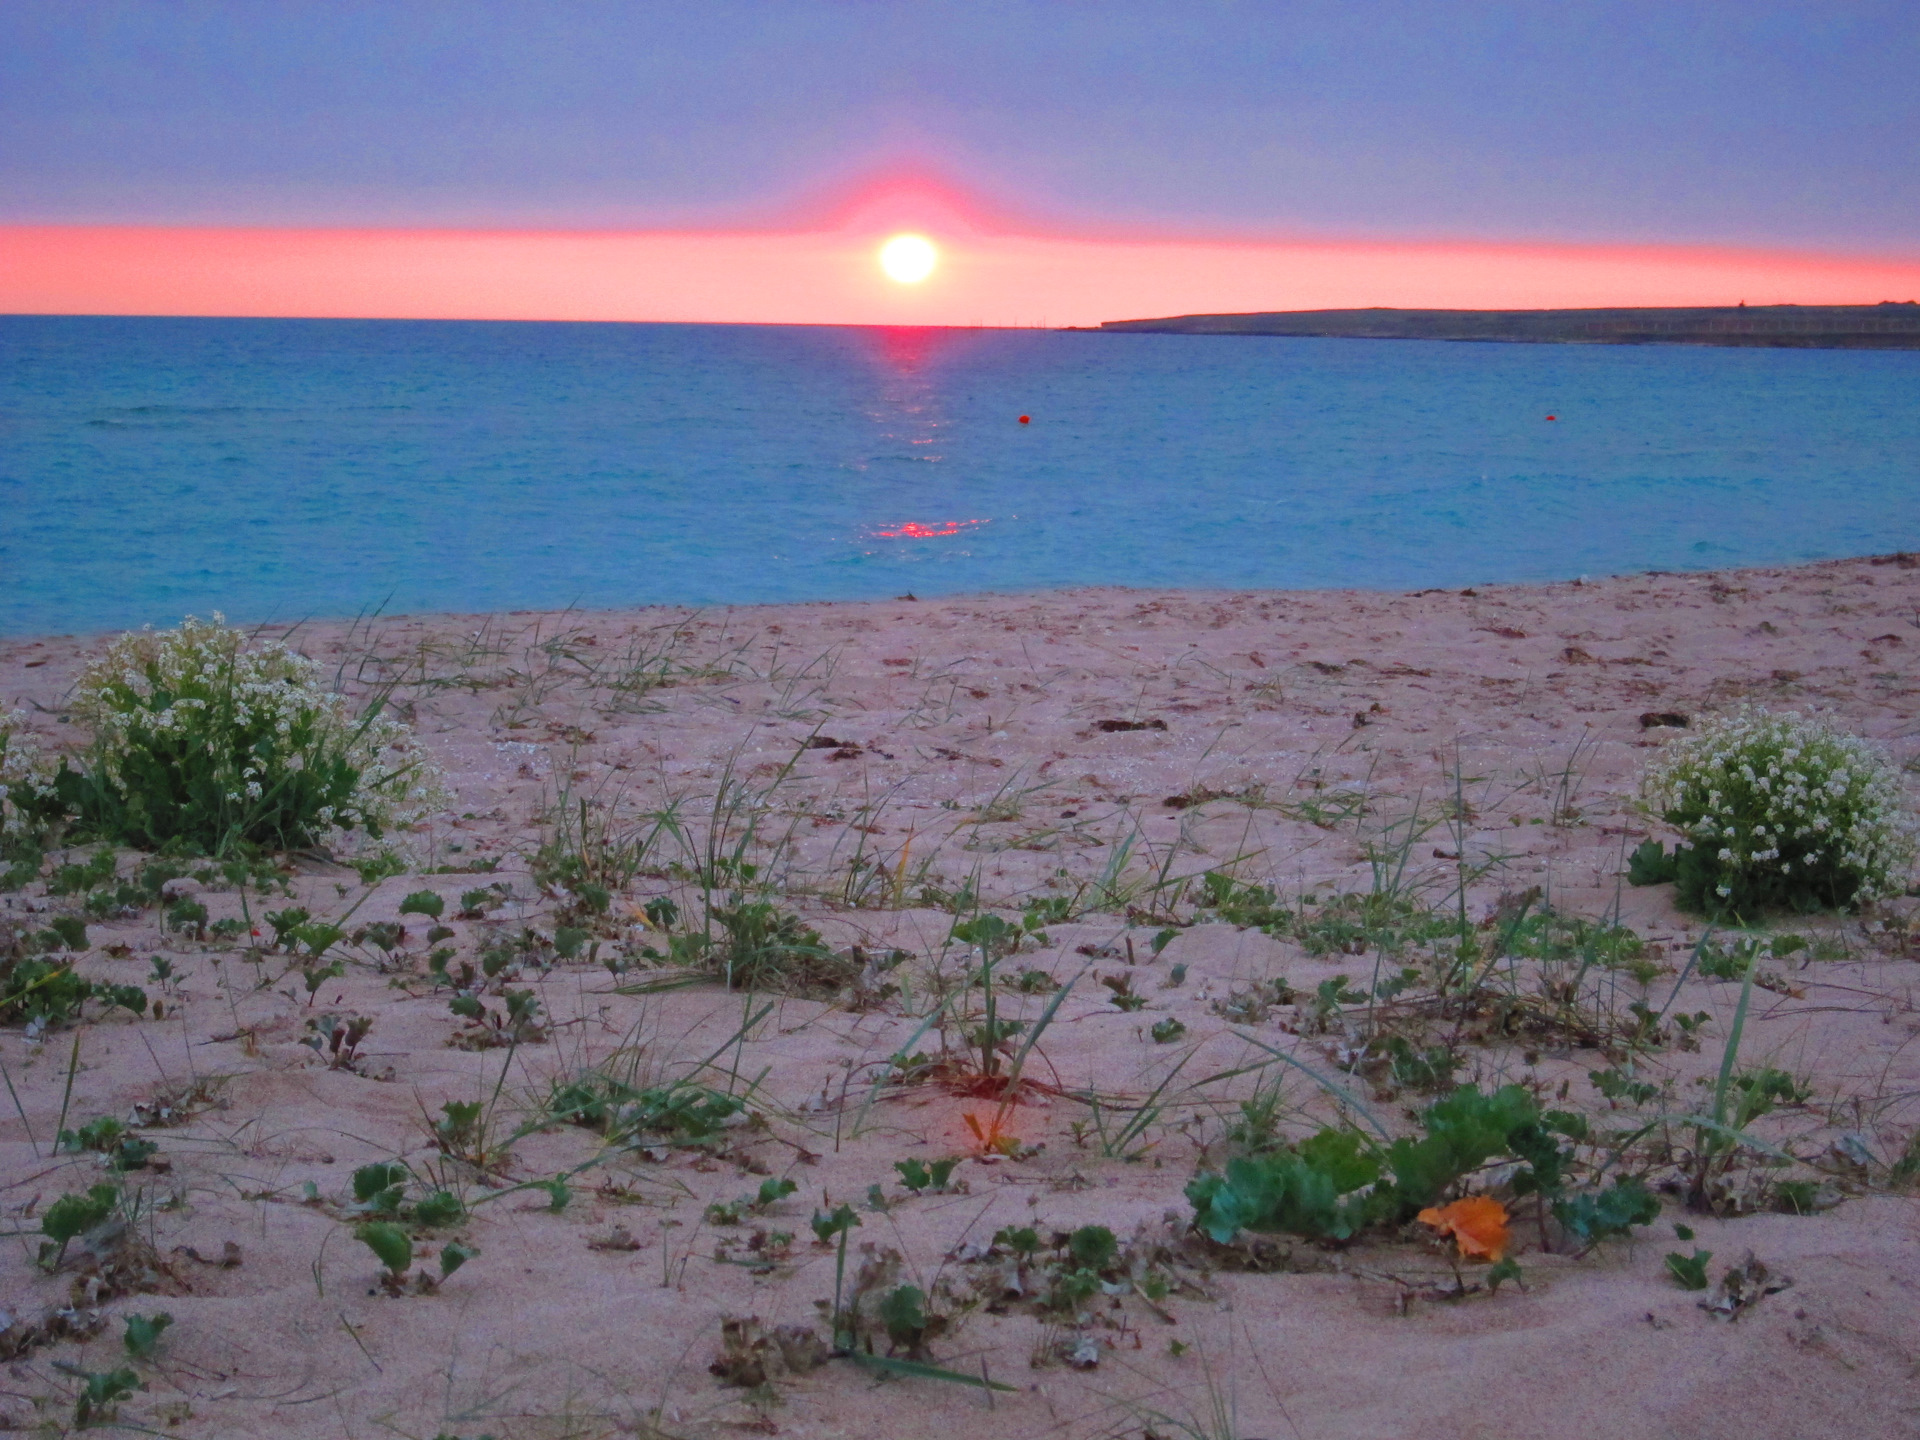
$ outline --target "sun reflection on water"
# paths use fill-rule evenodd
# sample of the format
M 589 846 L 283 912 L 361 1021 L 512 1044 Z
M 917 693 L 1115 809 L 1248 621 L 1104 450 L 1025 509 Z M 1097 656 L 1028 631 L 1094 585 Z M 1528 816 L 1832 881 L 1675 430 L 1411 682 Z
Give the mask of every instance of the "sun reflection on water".
M 909 521 L 898 524 L 896 528 L 876 530 L 874 535 L 884 538 L 908 538 L 917 539 L 940 538 L 955 535 L 969 528 L 989 523 L 985 518 L 964 520 L 950 520 L 926 523 Z

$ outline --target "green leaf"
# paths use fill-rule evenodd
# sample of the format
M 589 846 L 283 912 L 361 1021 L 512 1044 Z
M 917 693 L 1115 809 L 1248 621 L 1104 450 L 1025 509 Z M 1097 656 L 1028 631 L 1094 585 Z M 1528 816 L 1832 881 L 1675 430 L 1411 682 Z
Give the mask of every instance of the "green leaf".
M 434 891 L 422 890 L 408 894 L 400 903 L 397 912 L 403 915 L 415 914 L 438 920 L 443 914 L 445 907 L 444 899 Z
M 84 1195 L 66 1193 L 51 1203 L 41 1218 L 41 1232 L 64 1249 L 67 1243 L 104 1222 L 112 1213 L 121 1198 L 118 1186 L 103 1183 L 92 1186 Z
M 398 1207 L 410 1177 L 406 1166 L 396 1161 L 374 1163 L 360 1167 L 353 1172 L 351 1184 L 355 1202 L 378 1213 L 389 1213 Z
M 920 1362 L 868 1354 L 857 1351 L 847 1351 L 844 1357 L 862 1368 L 906 1378 L 922 1378 L 966 1385 L 1006 1393 L 1016 1393 L 1016 1387 L 979 1376 L 968 1375 Z
M 384 1267 L 396 1278 L 405 1273 L 412 1263 L 413 1253 L 412 1241 L 403 1228 L 395 1224 L 382 1222 L 360 1224 L 354 1231 L 355 1238 L 368 1247 Z
M 1677 858 L 1666 853 L 1659 840 L 1649 839 L 1636 848 L 1628 860 L 1628 883 L 1636 887 L 1674 882 L 1678 876 Z
M 448 1190 L 442 1189 L 432 1192 L 415 1206 L 414 1217 L 419 1224 L 431 1227 L 443 1227 L 457 1224 L 466 1216 L 466 1209 L 458 1197 Z
M 1619 1180 L 1606 1190 L 1581 1194 L 1554 1204 L 1553 1213 L 1566 1230 L 1589 1247 L 1605 1239 L 1629 1234 L 1633 1226 L 1651 1223 L 1660 1213 L 1659 1202 L 1639 1179 Z
M 923 1192 L 933 1182 L 926 1166 L 921 1160 L 915 1158 L 894 1162 L 893 1167 L 898 1173 L 904 1186 L 915 1193 Z
M 135 1313 L 126 1315 L 123 1342 L 128 1354 L 138 1360 L 152 1360 L 161 1334 L 174 1322 L 170 1313 L 160 1312 L 149 1316 Z
M 1665 1267 L 1668 1273 L 1682 1289 L 1692 1291 L 1705 1290 L 1708 1285 L 1707 1265 L 1712 1256 L 1712 1252 L 1696 1248 L 1690 1257 L 1677 1252 L 1668 1252 L 1664 1258 Z
M 1108 1269 L 1118 1254 L 1118 1241 L 1108 1226 L 1089 1225 L 1074 1231 L 1069 1238 L 1068 1250 L 1079 1267 L 1098 1271 Z
M 835 1237 L 862 1223 L 858 1215 L 849 1204 L 843 1203 L 831 1212 L 816 1211 L 810 1222 L 811 1227 L 820 1243 L 827 1244 Z
M 924 1308 L 925 1294 L 913 1285 L 902 1285 L 888 1292 L 880 1301 L 877 1313 L 890 1339 L 899 1344 L 916 1344 L 928 1325 Z
M 478 1255 L 479 1251 L 473 1247 L 456 1240 L 448 1243 L 441 1251 L 439 1257 L 439 1269 L 443 1279 L 449 1277 L 466 1263 Z
M 755 1208 L 763 1210 L 783 1199 L 797 1192 L 798 1186 L 794 1180 L 784 1178 L 766 1180 L 761 1183 L 754 1203 Z

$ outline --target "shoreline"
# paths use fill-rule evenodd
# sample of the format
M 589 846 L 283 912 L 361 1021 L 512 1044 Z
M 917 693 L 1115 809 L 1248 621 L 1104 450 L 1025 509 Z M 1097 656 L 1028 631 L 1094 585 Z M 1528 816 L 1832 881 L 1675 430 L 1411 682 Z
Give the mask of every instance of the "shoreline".
M 231 621 L 246 630 L 274 636 L 355 626 L 573 617 L 621 619 L 674 613 L 687 616 L 740 615 L 783 610 L 809 611 L 827 607 L 875 607 L 897 604 L 941 605 L 1111 598 L 1281 599 L 1316 597 L 1417 598 L 1430 595 L 1492 596 L 1512 592 L 1549 592 L 1559 589 L 1587 589 L 1647 580 L 1704 580 L 1783 576 L 1838 566 L 1920 568 L 1920 552 L 1894 551 L 1783 563 L 1680 570 L 1649 569 L 1554 580 L 1487 581 L 1464 587 L 1438 586 L 1414 590 L 1355 587 L 1242 588 L 1073 584 L 1056 588 L 962 591 L 943 594 L 711 603 L 660 602 L 628 606 L 404 611 L 285 620 Z M 98 643 L 140 626 L 105 629 L 0 633 L 0 664 L 4 664 L 9 648 L 55 642 Z M 211 618 L 210 608 L 198 618 Z

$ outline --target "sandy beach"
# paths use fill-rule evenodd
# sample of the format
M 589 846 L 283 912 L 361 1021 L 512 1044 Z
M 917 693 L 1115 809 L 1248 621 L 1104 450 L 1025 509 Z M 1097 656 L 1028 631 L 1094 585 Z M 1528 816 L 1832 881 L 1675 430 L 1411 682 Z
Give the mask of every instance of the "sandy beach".
M 1715 1075 L 1741 986 L 1689 968 L 1705 924 L 1674 909 L 1671 886 L 1629 887 L 1625 857 L 1655 830 L 1635 802 L 1641 767 L 1693 719 L 1748 704 L 1818 713 L 1883 745 L 1920 785 L 1920 561 L 1898 555 L 1801 566 L 1410 594 L 1122 590 L 700 610 L 399 617 L 268 629 L 416 726 L 457 799 L 401 845 L 407 870 L 376 879 L 316 854 L 291 861 L 288 898 L 183 879 L 169 889 L 243 932 L 224 939 L 163 926 L 164 905 L 90 919 L 82 975 L 144 986 L 164 1012 L 0 1038 L 13 1099 L 0 1106 L 0 1199 L 17 1242 L 4 1263 L 5 1422 L 71 1421 L 76 1375 L 122 1364 L 120 1315 L 166 1311 L 174 1320 L 122 1421 L 194 1437 L 942 1436 L 1539 1437 L 1846 1437 L 1920 1434 L 1920 1205 L 1893 1175 L 1920 1127 L 1920 920 L 1909 897 L 1859 915 L 1778 922 L 1808 942 L 1760 971 L 1739 1060 L 1784 1071 L 1797 1087 L 1753 1132 L 1794 1164 L 1813 1214 L 1786 1213 L 1767 1198 L 1784 1169 L 1743 1151 L 1707 1214 L 1676 1194 L 1688 1127 Z M 1591 1120 L 1663 1199 L 1658 1221 L 1582 1252 L 1543 1220 L 1515 1226 L 1520 1283 L 1461 1294 L 1446 1248 L 1416 1227 L 1335 1249 L 1273 1237 L 1234 1250 L 1198 1238 L 1183 1189 L 1259 1103 L 1289 1139 L 1355 1110 L 1397 1135 L 1431 1099 L 1366 1048 L 1351 996 L 1422 960 L 1421 942 L 1334 933 L 1367 895 L 1405 931 L 1436 911 L 1480 922 L 1540 908 L 1633 931 L 1637 962 L 1578 980 L 1579 1024 L 1519 1019 L 1458 1033 L 1456 1083 L 1514 1083 Z M 895 1347 L 1004 1391 L 782 1356 L 775 1327 L 825 1329 L 837 1262 L 809 1219 L 852 1205 L 846 1283 L 913 1283 L 928 1302 L 925 1340 Z M 713 905 L 764 899 L 801 920 L 858 976 L 814 995 L 737 994 L 658 958 Z M 478 1253 L 430 1293 L 385 1294 L 373 1255 L 353 1238 L 355 1170 L 391 1160 L 463 1197 L 468 1218 L 441 1230 Z M 111 1254 L 35 1264 L 45 1206 L 106 1177 L 100 1155 L 55 1152 L 54 1133 L 100 1115 L 151 1121 L 141 1224 Z M 1038 1034 L 1011 1102 L 955 1078 L 974 1004 L 954 920 L 979 908 L 1026 926 L 998 1003 Z M 703 1087 L 737 1104 L 709 1136 L 619 1144 L 556 1109 L 555 1090 L 594 1072 Z M 1043 1238 L 1099 1225 L 1127 1248 L 1095 1293 L 1053 1308 L 1013 1284 L 995 1233 L 1030 1226 Z M 57 748 L 69 686 L 104 636 L 0 640 L 0 701 Z M 294 903 L 343 927 L 342 972 L 313 983 L 259 917 Z M 576 924 L 577 890 L 534 878 L 541 850 L 595 852 L 623 878 L 607 913 Z M 0 918 L 23 927 L 75 908 L 39 882 L 0 898 Z M 1208 902 L 1208 872 L 1270 894 L 1285 926 Z M 466 1018 L 435 979 L 506 955 Z M 1714 1288 L 1680 1289 L 1663 1257 L 1708 1249 Z M 507 987 L 536 996 L 541 1020 L 500 1044 Z M 1751 1251 L 1770 1280 L 1730 1300 L 1716 1282 Z M 947 1185 L 909 1189 L 895 1162 L 952 1160 Z M 345 1057 L 326 1046 L 325 1016 L 373 1022 Z M 445 899 L 441 941 L 401 900 L 426 889 Z M 446 1104 L 479 1103 L 486 1131 L 448 1138 Z M 751 1317 L 751 1328 L 726 1364 L 722 1323 Z M 792 1193 L 736 1205 L 781 1178 Z M 1406 1010 L 1414 1049 L 1436 1039 Z

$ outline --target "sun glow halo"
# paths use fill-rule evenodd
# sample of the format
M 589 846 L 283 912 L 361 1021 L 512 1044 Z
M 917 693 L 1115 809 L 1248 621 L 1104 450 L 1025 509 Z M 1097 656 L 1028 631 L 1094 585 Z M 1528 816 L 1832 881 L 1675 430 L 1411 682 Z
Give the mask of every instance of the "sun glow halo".
M 879 264 L 889 278 L 901 284 L 916 284 L 926 280 L 936 267 L 939 259 L 938 249 L 929 239 L 917 234 L 908 233 L 892 236 L 879 249 Z

